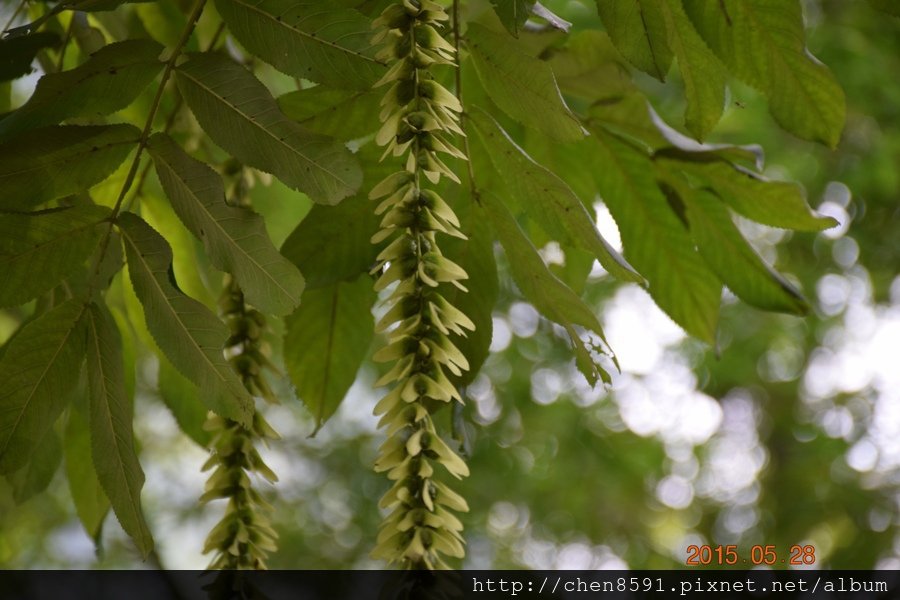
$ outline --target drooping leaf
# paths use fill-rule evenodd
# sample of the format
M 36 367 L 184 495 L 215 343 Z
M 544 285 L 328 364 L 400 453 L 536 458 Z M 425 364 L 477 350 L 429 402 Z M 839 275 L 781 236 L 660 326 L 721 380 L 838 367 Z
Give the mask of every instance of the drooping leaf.
M 0 394 L 0 473 L 11 473 L 26 464 L 65 406 L 68 390 L 75 384 L 84 356 L 85 338 L 83 316 L 85 305 L 77 300 L 69 300 L 25 325 L 10 341 L 0 361 L 0 380 L 3 384 Z
M 62 444 L 59 437 L 51 428 L 37 446 L 28 463 L 22 468 L 7 476 L 13 488 L 13 497 L 16 503 L 20 504 L 45 490 L 53 478 L 62 460 Z
M 31 72 L 31 65 L 38 53 L 44 48 L 57 47 L 60 43 L 60 37 L 54 32 L 39 32 L 34 34 L 0 39 L 0 81 L 8 81 L 16 79 Z
M 349 281 L 370 270 L 376 262 L 378 247 L 370 242 L 370 238 L 378 231 L 380 219 L 375 215 L 370 201 L 362 194 L 347 199 L 337 206 L 315 205 L 284 242 L 281 252 L 305 274 L 307 289 L 314 289 L 331 285 L 340 281 Z
M 654 177 L 647 176 L 655 171 L 653 165 L 646 155 L 598 127 L 591 129 L 591 151 L 585 153 L 586 165 L 595 175 L 600 194 L 619 227 L 626 257 L 648 281 L 648 291 L 659 307 L 690 334 L 711 344 L 714 342 L 721 296 L 721 284 L 697 252 L 684 225 L 669 205 Z
M 677 60 L 684 84 L 687 103 L 685 115 L 685 124 L 689 132 L 699 140 L 705 138 L 721 118 L 725 103 L 726 70 L 719 60 L 709 49 L 694 28 L 684 11 L 681 0 L 657 0 L 668 34 L 668 42 Z
M 673 52 L 669 46 L 664 18 L 657 4 L 658 0 L 595 0 L 602 21 L 613 42 L 624 57 L 634 66 L 660 80 L 664 80 L 672 62 Z
M 207 419 L 208 410 L 201 401 L 199 391 L 196 385 L 179 373 L 177 369 L 163 356 L 159 363 L 158 384 L 160 396 L 173 415 L 181 430 L 202 447 L 207 448 L 211 440 L 211 433 L 203 427 Z
M 97 546 L 100 541 L 103 523 L 110 509 L 110 503 L 103 490 L 94 467 L 91 448 L 91 432 L 86 419 L 78 410 L 70 410 L 64 441 L 65 465 L 69 488 L 78 517 L 88 534 Z
M 564 327 L 571 339 L 576 359 L 576 364 L 591 385 L 595 385 L 598 379 L 609 382 L 609 375 L 593 356 L 591 352 L 602 352 L 605 341 L 601 325 L 592 311 L 576 294 L 551 273 L 532 244 L 521 230 L 510 212 L 496 196 L 490 193 L 482 193 L 483 216 L 488 219 L 509 260 L 510 269 L 514 280 L 525 298 L 544 316 Z M 581 338 L 576 326 L 586 329 L 587 341 Z
M 374 58 L 377 48 L 372 45 L 371 21 L 355 10 L 307 0 L 216 0 L 216 7 L 234 37 L 252 53 L 290 76 L 318 82 L 332 87 L 368 90 L 386 71 L 384 64 Z
M 494 10 L 503 25 L 514 37 L 518 37 L 519 33 L 527 20 L 532 8 L 535 4 L 535 0 L 490 0 Z
M 94 251 L 104 230 L 109 225 L 105 221 L 111 212 L 108 208 L 92 205 L 80 205 L 31 213 L 0 213 L 0 283 L 0 306 L 11 306 L 23 303 L 54 287 L 88 259 Z
M 557 86 L 552 70 L 545 62 L 521 52 L 511 40 L 480 25 L 471 22 L 467 32 L 467 44 L 471 58 L 483 87 L 493 102 L 510 117 L 555 139 L 566 141 L 578 140 L 584 137 L 584 132 L 579 122 L 566 105 Z
M 336 89 L 321 85 L 288 93 L 277 98 L 279 107 L 291 119 L 310 131 L 345 141 L 356 139 L 369 135 L 379 127 L 380 102 L 382 95 L 377 89 L 364 91 Z
M 366 355 L 373 336 L 374 322 L 371 310 L 376 298 L 371 277 L 361 276 L 352 282 L 339 282 L 326 287 L 305 291 L 301 305 L 286 321 L 286 330 L 284 342 L 284 356 L 286 367 L 300 399 L 309 409 L 316 421 L 316 432 L 337 409 L 356 377 L 356 373 Z
M 92 455 L 97 477 L 101 484 L 121 525 L 133 540 L 145 558 L 154 545 L 142 512 L 140 496 L 144 481 L 144 475 L 136 453 L 132 428 L 133 412 L 132 399 L 126 396 L 122 341 L 117 325 L 105 305 L 92 303 L 86 312 L 87 342 L 86 360 L 90 395 L 90 422 Z
M 800 2 L 795 0 L 747 0 L 740 2 L 710 2 L 706 0 L 684 0 L 684 7 L 697 30 L 716 55 L 740 78 L 762 91 L 769 99 L 770 111 L 780 126 L 801 138 L 819 142 L 834 148 L 839 141 L 844 124 L 846 110 L 844 92 L 827 67 L 815 59 L 805 46 L 804 26 Z
M 106 115 L 128 106 L 153 79 L 164 64 L 158 59 L 163 47 L 149 40 L 134 39 L 110 44 L 92 55 L 90 59 L 80 66 L 68 71 L 44 75 L 38 82 L 34 92 L 28 102 L 6 118 L 0 121 L 0 140 L 7 139 L 18 132 L 56 123 L 73 117 Z
M 270 240 L 262 218 L 251 210 L 226 204 L 224 186 L 219 175 L 205 164 L 189 156 L 165 134 L 156 134 L 148 141 L 148 150 L 153 158 L 157 173 L 173 208 L 187 228 L 202 241 L 210 260 L 215 267 L 236 277 L 249 301 L 264 312 L 279 315 L 288 314 L 299 304 L 304 285 L 303 277 L 295 266 L 280 254 Z
M 81 192 L 102 181 L 112 174 L 138 142 L 140 131 L 134 126 L 122 124 L 97 126 L 53 126 L 39 129 L 13 138 L 0 145 L 0 210 L 27 210 L 50 200 Z
M 483 142 L 496 169 L 502 176 L 513 199 L 535 223 L 556 241 L 588 251 L 613 275 L 624 281 L 642 282 L 643 278 L 603 239 L 586 207 L 563 180 L 528 156 L 491 117 L 482 111 L 472 111 L 470 118 Z
M 468 277 L 465 282 L 468 291 L 464 292 L 455 287 L 448 286 L 442 293 L 445 299 L 469 318 L 475 325 L 474 331 L 468 331 L 464 337 L 451 333 L 451 342 L 462 352 L 469 364 L 469 369 L 458 376 L 451 373 L 447 374 L 454 386 L 466 386 L 474 380 L 488 355 L 493 333 L 492 314 L 499 295 L 499 285 L 496 262 L 494 256 L 494 237 L 489 223 L 467 193 L 460 193 L 453 207 L 460 221 L 462 231 L 466 232 L 467 240 L 451 237 L 441 241 L 442 252 L 467 273 Z
M 732 220 L 728 208 L 707 190 L 691 188 L 682 184 L 668 192 L 678 194 L 686 209 L 686 216 L 692 236 L 701 255 L 710 267 L 737 296 L 749 304 L 765 310 L 801 315 L 806 314 L 810 308 L 800 291 L 762 260 L 745 239 Z
M 172 256 L 171 249 L 162 237 L 141 219 L 132 213 L 122 213 L 118 221 L 123 238 L 130 275 L 135 292 L 143 305 L 147 326 L 160 348 L 178 369 L 202 390 L 201 397 L 210 409 L 221 415 L 246 424 L 253 412 L 252 399 L 225 359 L 223 349 L 229 334 L 226 326 L 204 306 L 181 292 L 171 275 Z
M 813 212 L 808 203 L 802 186 L 792 182 L 772 181 L 744 168 L 719 160 L 686 160 L 678 162 L 678 168 L 702 180 L 724 201 L 736 212 L 756 222 L 774 227 L 804 231 L 821 231 L 837 225 L 837 221 L 831 217 L 820 216 Z
M 218 54 L 193 54 L 191 59 L 179 67 L 177 78 L 180 91 L 204 130 L 216 143 L 243 163 L 273 174 L 289 186 L 307 193 L 315 202 L 335 204 L 358 189 L 362 178 L 357 161 L 345 147 L 330 138 L 309 132 L 285 116 L 265 86 L 243 67 Z

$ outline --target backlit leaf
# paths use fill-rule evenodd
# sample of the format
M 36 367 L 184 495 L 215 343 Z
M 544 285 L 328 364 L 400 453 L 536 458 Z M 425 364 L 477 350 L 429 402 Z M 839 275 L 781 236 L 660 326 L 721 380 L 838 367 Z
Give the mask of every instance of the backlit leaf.
M 320 85 L 287 93 L 277 99 L 279 107 L 291 119 L 310 131 L 345 141 L 361 138 L 379 129 L 379 104 L 382 94 L 377 90 L 364 91 L 335 89 Z
M 12 485 L 13 491 L 13 497 L 16 503 L 20 504 L 45 490 L 53 478 L 62 460 L 62 444 L 58 434 L 51 428 L 39 444 L 25 467 L 8 475 L 8 479 Z
M 535 4 L 535 0 L 490 0 L 493 8 L 503 25 L 513 36 L 518 37 L 519 33 L 527 20 L 532 8 Z
M 624 57 L 634 66 L 660 80 L 664 80 L 670 67 L 673 53 L 669 46 L 664 18 L 657 4 L 658 0 L 595 0 L 602 21 L 613 42 Z
M 70 410 L 64 440 L 65 466 L 69 488 L 78 517 L 88 534 L 95 543 L 99 544 L 104 520 L 110 509 L 110 503 L 98 479 L 93 463 L 91 447 L 91 433 L 86 419 L 76 410 Z

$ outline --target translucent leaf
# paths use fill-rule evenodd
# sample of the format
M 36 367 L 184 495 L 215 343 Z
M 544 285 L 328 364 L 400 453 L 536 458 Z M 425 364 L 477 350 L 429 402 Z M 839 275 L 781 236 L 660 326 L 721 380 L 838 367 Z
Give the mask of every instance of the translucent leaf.
M 576 364 L 592 386 L 599 379 L 609 382 L 609 375 L 591 354 L 591 350 L 600 350 L 600 343 L 604 338 L 601 325 L 592 311 L 577 295 L 550 272 L 535 248 L 521 230 L 511 214 L 498 198 L 490 193 L 483 193 L 482 200 L 485 217 L 489 219 L 498 238 L 508 258 L 513 279 L 525 298 L 544 316 L 564 327 L 571 339 L 576 357 Z M 597 344 L 583 341 L 575 327 L 580 326 L 599 338 Z
M 606 270 L 623 281 L 643 282 L 642 278 L 600 234 L 592 216 L 588 212 L 585 206 L 564 181 L 528 156 L 491 117 L 482 111 L 474 111 L 469 118 L 475 126 L 497 171 L 501 174 L 511 195 L 528 216 L 532 220 L 558 242 L 581 248 L 592 253 Z
M 283 115 L 267 88 L 246 69 L 223 56 L 215 54 L 194 54 L 189 61 L 179 66 L 177 80 L 182 94 L 206 133 L 220 146 L 244 164 L 272 173 L 289 186 L 307 193 L 313 201 L 328 204 L 335 204 L 358 189 L 363 178 L 356 160 L 345 147 L 330 138 L 309 132 Z
M 535 0 L 490 0 L 493 8 L 503 25 L 514 37 L 518 37 L 519 33 L 527 20 L 532 8 L 535 4 Z
M 300 399 L 309 409 L 316 421 L 316 432 L 337 409 L 356 377 L 357 372 L 368 351 L 373 336 L 374 324 L 371 310 L 376 298 L 371 279 L 367 276 L 362 276 L 352 282 L 336 283 L 324 288 L 305 291 L 300 308 L 286 320 L 286 331 L 284 341 L 284 358 L 286 367 Z
M 19 505 L 45 490 L 53 478 L 62 460 L 62 442 L 54 430 L 50 429 L 36 448 L 27 465 L 7 476 L 12 488 L 14 501 Z
M 0 139 L 6 139 L 18 132 L 56 123 L 73 117 L 106 115 L 128 106 L 153 79 L 163 66 L 158 58 L 163 48 L 153 41 L 134 39 L 111 44 L 100 49 L 87 62 L 72 70 L 44 75 L 38 82 L 34 92 L 28 102 L 0 122 Z
M 110 214 L 109 208 L 92 205 L 81 205 L 32 213 L 0 213 L 0 280 L 3 284 L 0 288 L 0 306 L 11 306 L 23 303 L 51 289 L 86 261 L 93 254 L 103 232 L 109 225 L 105 220 Z
M 211 433 L 202 427 L 207 420 L 208 410 L 201 401 L 199 391 L 196 385 L 182 375 L 166 358 L 162 357 L 159 362 L 158 384 L 160 396 L 173 415 L 181 430 L 203 448 L 207 448 L 211 440 Z
M 139 496 L 145 479 L 137 456 L 132 429 L 133 412 L 132 399 L 126 395 L 122 341 L 117 325 L 105 305 L 91 303 L 86 314 L 87 340 L 87 369 L 90 394 L 90 421 L 92 454 L 97 476 L 122 527 L 134 541 L 143 556 L 147 557 L 153 546 L 152 537 L 144 519 Z
M 138 142 L 140 131 L 134 126 L 122 124 L 98 126 L 54 126 L 40 129 L 16 137 L 0 145 L 0 210 L 27 210 L 50 200 L 82 192 L 110 176 Z
M 660 80 L 664 80 L 671 65 L 673 54 L 668 43 L 665 21 L 656 2 L 668 0 L 595 0 L 602 21 L 613 42 L 624 57 L 634 66 Z
M 216 7 L 234 37 L 252 53 L 290 76 L 318 82 L 332 87 L 367 90 L 385 73 L 385 66 L 373 57 L 378 48 L 372 45 L 371 21 L 356 10 L 332 6 L 327 3 L 298 0 L 216 0 Z
M 654 166 L 646 155 L 600 128 L 592 129 L 591 152 L 584 154 L 590 162 L 586 165 L 595 175 L 601 196 L 619 227 L 626 257 L 648 281 L 648 291 L 657 304 L 677 323 L 690 334 L 709 343 L 714 342 L 721 296 L 721 284 L 697 252 L 685 226 L 669 205 L 652 175 Z
M 189 156 L 166 135 L 158 133 L 149 139 L 148 150 L 153 158 L 157 173 L 173 208 L 187 228 L 202 241 L 213 266 L 236 277 L 249 301 L 264 312 L 279 315 L 290 313 L 299 304 L 304 285 L 303 277 L 295 266 L 280 254 L 271 242 L 262 218 L 251 210 L 228 205 L 225 200 L 224 186 L 219 175 L 205 164 Z
M 88 534 L 95 543 L 99 544 L 104 520 L 110 509 L 110 504 L 97 477 L 91 454 L 91 433 L 86 419 L 76 410 L 70 410 L 64 440 L 65 466 L 69 487 L 78 517 Z
M 248 425 L 254 409 L 252 399 L 225 359 L 222 351 L 229 334 L 227 326 L 203 305 L 183 294 L 178 288 L 171 274 L 172 255 L 170 247 L 160 235 L 133 213 L 123 213 L 118 220 L 123 237 L 129 271 L 135 293 L 143 305 L 147 326 L 160 348 L 178 369 L 201 389 L 203 400 L 210 409 L 221 415 Z
M 684 11 L 681 0 L 656 0 L 663 17 L 668 35 L 669 44 L 677 60 L 684 84 L 687 103 L 685 118 L 685 124 L 689 132 L 698 140 L 705 138 L 721 118 L 725 103 L 726 70 L 719 60 L 710 50 L 694 28 Z
M 827 67 L 814 58 L 806 48 L 803 18 L 800 2 L 796 0 L 748 0 L 728 3 L 703 0 L 684 0 L 684 7 L 701 36 L 716 54 L 738 77 L 761 90 L 768 98 L 772 115 L 783 128 L 800 137 L 835 147 L 839 141 L 845 120 L 845 99 L 843 91 Z
M 467 44 L 471 58 L 484 89 L 496 105 L 512 118 L 555 139 L 566 141 L 584 138 L 584 132 L 579 122 L 566 105 L 557 86 L 552 70 L 545 62 L 525 54 L 508 38 L 475 23 L 470 23 L 467 33 Z
M 85 305 L 75 300 L 69 300 L 22 327 L 9 343 L 0 361 L 0 381 L 4 382 L 0 396 L 0 473 L 10 473 L 25 465 L 64 408 L 69 390 L 75 383 L 84 357 L 85 338 L 83 316 Z
M 380 126 L 379 118 L 381 93 L 377 90 L 362 91 L 335 89 L 320 85 L 314 87 L 295 91 L 282 95 L 277 99 L 279 107 L 290 118 L 310 131 L 345 141 L 361 138 L 377 130 Z

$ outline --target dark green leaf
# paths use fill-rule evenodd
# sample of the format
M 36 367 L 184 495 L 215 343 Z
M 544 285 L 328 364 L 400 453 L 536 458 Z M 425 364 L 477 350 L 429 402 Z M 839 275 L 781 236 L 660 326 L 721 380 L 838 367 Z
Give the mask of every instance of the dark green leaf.
M 39 129 L 16 137 L 0 145 L 0 210 L 27 210 L 50 200 L 81 192 L 102 181 L 114 172 L 139 140 L 140 132 L 135 126 L 122 124 L 98 126 L 56 126 Z
M 52 209 L 35 213 L 0 213 L 0 281 L 4 282 L 0 290 L 0 306 L 10 306 L 23 303 L 54 287 L 88 259 L 94 251 L 105 228 L 110 225 L 104 221 L 110 214 L 109 208 L 92 205 L 81 205 L 66 208 Z
M 54 430 L 50 429 L 38 445 L 26 466 L 7 476 L 13 488 L 13 498 L 17 504 L 23 503 L 46 489 L 58 469 L 62 459 L 62 444 L 59 437 Z
M 8 138 L 18 132 L 56 123 L 74 117 L 106 115 L 128 106 L 153 79 L 163 66 L 158 58 L 163 48 L 151 40 L 127 40 L 106 46 L 97 52 L 84 64 L 72 70 L 45 75 L 40 79 L 34 92 L 28 102 L 0 123 L 0 140 Z
M 535 0 L 490 0 L 493 8 L 503 25 L 513 36 L 518 37 L 519 33 L 527 20 L 532 8 L 535 4 Z
M 31 72 L 31 65 L 37 55 L 42 49 L 59 46 L 60 38 L 56 33 L 48 32 L 39 32 L 33 34 L 14 37 L 6 39 L 0 39 L 0 81 L 7 81 L 16 79 Z
M 900 17 L 900 5 L 894 0 L 867 0 L 876 9 L 897 17 Z
M 216 6 L 232 35 L 252 53 L 288 75 L 321 83 L 332 87 L 368 90 L 386 71 L 383 64 L 374 59 L 376 49 L 371 43 L 371 21 L 360 13 L 349 8 L 334 7 L 318 2 L 291 0 L 216 0 Z
M 582 30 L 569 36 L 564 47 L 554 50 L 550 55 L 548 62 L 552 68 L 558 84 L 564 93 L 586 99 L 593 102 L 603 99 L 619 97 L 623 92 L 633 90 L 634 86 L 629 70 L 612 44 L 606 32 L 595 30 Z
M 10 342 L 0 362 L 0 381 L 4 382 L 0 396 L 0 473 L 9 473 L 24 467 L 65 406 L 68 391 L 77 381 L 80 368 L 84 358 L 85 336 L 82 316 L 86 305 L 71 299 L 25 325 Z
M 599 14 L 613 42 L 624 57 L 634 66 L 660 80 L 664 80 L 671 65 L 673 54 L 669 46 L 664 18 L 657 4 L 658 0 L 596 0 Z
M 208 410 L 200 400 L 198 388 L 180 373 L 163 355 L 159 361 L 158 385 L 160 396 L 173 415 L 181 430 L 202 447 L 207 448 L 211 440 L 211 433 L 203 427 L 207 419 Z
M 162 237 L 141 219 L 132 213 L 123 213 L 119 219 L 130 275 L 135 292 L 143 306 L 148 329 L 163 352 L 184 375 L 201 388 L 203 400 L 210 409 L 223 416 L 247 424 L 254 410 L 252 399 L 224 357 L 223 349 L 229 334 L 227 327 L 203 305 L 183 294 L 178 288 L 171 273 L 172 255 L 170 247 Z
M 471 58 L 483 87 L 494 103 L 512 118 L 553 138 L 564 141 L 578 140 L 584 137 L 584 132 L 579 122 L 566 105 L 557 86 L 552 70 L 545 62 L 521 52 L 510 39 L 472 22 L 467 30 L 467 40 Z
M 272 173 L 289 186 L 307 193 L 313 201 L 328 204 L 335 204 L 358 189 L 363 177 L 356 160 L 346 148 L 330 138 L 308 132 L 283 114 L 267 89 L 247 70 L 225 57 L 217 54 L 194 54 L 190 60 L 179 67 L 177 81 L 183 96 L 207 134 L 224 149 L 245 164 Z
M 91 448 L 91 432 L 86 419 L 76 410 L 70 410 L 64 441 L 65 451 L 65 466 L 69 487 L 78 517 L 88 534 L 97 546 L 99 545 L 103 523 L 110 509 L 110 503 L 103 490 L 94 467 Z
M 469 117 L 486 147 L 496 169 L 503 177 L 510 194 L 525 214 L 556 241 L 588 251 L 613 275 L 624 281 L 642 282 L 643 278 L 603 239 L 586 207 L 563 180 L 528 156 L 491 117 L 482 111 L 475 111 Z
M 173 208 L 187 228 L 202 241 L 213 266 L 236 277 L 249 301 L 264 312 L 279 315 L 288 314 L 299 304 L 304 285 L 303 277 L 294 265 L 280 254 L 271 241 L 261 217 L 250 209 L 227 205 L 221 177 L 207 165 L 189 156 L 165 134 L 156 134 L 149 140 L 148 150 L 153 158 L 157 173 Z
M 576 364 L 591 385 L 596 384 L 598 378 L 609 383 L 609 375 L 591 354 L 602 352 L 605 341 L 600 323 L 587 305 L 569 288 L 550 272 L 535 248 L 522 231 L 508 210 L 497 197 L 490 193 L 482 194 L 484 217 L 490 220 L 495 233 L 506 253 L 513 278 L 523 295 L 542 315 L 564 327 L 571 338 L 576 358 Z M 575 326 L 581 326 L 587 330 L 587 341 L 581 338 Z
M 337 409 L 356 377 L 357 372 L 368 351 L 373 336 L 374 322 L 371 310 L 376 298 L 371 277 L 361 276 L 353 282 L 340 282 L 324 288 L 305 291 L 300 308 L 286 320 L 286 330 L 284 342 L 284 358 L 287 369 L 299 397 L 312 413 L 316 422 L 314 434 Z
M 121 335 L 115 322 L 105 305 L 91 303 L 86 314 L 87 332 L 87 368 L 90 396 L 90 418 L 92 454 L 97 476 L 121 525 L 133 540 L 145 558 L 153 547 L 152 537 L 144 519 L 139 496 L 145 479 L 136 453 L 132 429 L 133 411 L 132 400 L 126 393 Z
M 654 166 L 647 156 L 600 128 L 592 128 L 592 148 L 584 156 L 591 162 L 585 166 L 595 174 L 600 193 L 619 227 L 626 257 L 648 281 L 650 294 L 658 305 L 677 323 L 692 335 L 709 343 L 714 342 L 721 296 L 721 284 L 696 251 L 685 227 L 671 208 L 652 175 Z
M 379 128 L 380 101 L 383 94 L 376 90 L 361 91 L 334 89 L 320 85 L 314 87 L 295 91 L 282 95 L 277 99 L 279 107 L 291 119 L 310 131 L 345 141 L 361 138 L 370 134 Z
M 710 47 L 737 76 L 761 90 L 769 99 L 771 113 L 780 126 L 801 138 L 821 142 L 833 147 L 839 142 L 845 119 L 845 100 L 843 91 L 826 66 L 816 60 L 805 47 L 804 25 L 800 2 L 793 0 L 747 0 L 729 3 L 704 0 L 684 0 L 684 6 L 696 28 Z

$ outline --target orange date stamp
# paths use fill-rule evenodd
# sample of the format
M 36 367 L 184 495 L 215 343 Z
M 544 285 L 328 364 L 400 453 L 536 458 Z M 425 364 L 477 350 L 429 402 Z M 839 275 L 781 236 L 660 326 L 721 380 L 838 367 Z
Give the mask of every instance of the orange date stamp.
M 786 554 L 783 552 L 779 553 L 775 545 L 754 545 L 749 548 L 749 552 L 743 554 L 739 553 L 736 545 L 690 545 L 686 548 L 687 553 L 686 566 L 760 565 L 775 566 L 781 565 L 792 566 L 803 565 L 807 566 L 814 565 L 816 561 L 814 546 L 796 544 L 789 547 Z

